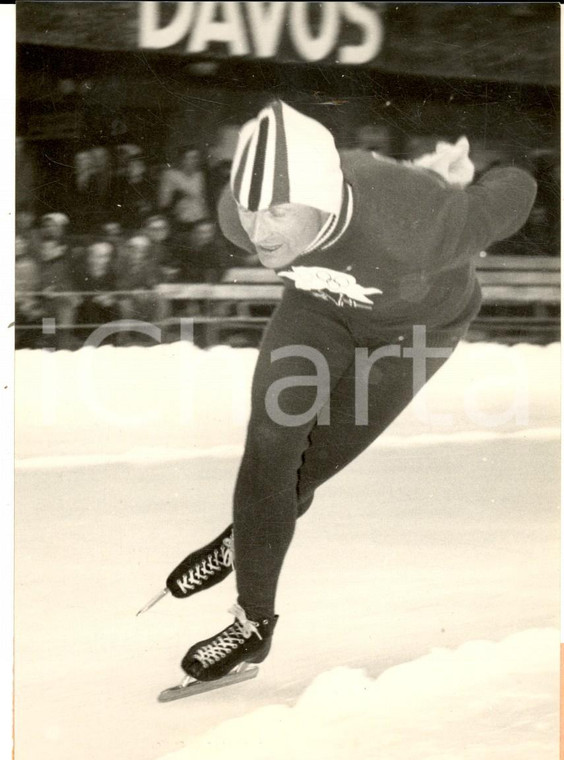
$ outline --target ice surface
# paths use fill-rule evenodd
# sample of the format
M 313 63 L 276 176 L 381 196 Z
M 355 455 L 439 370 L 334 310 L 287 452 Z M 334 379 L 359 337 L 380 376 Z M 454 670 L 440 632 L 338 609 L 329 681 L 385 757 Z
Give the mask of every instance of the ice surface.
M 385 760 L 553 760 L 557 753 L 559 565 L 559 405 L 560 347 L 461 345 L 448 365 L 429 383 L 428 411 L 453 416 L 441 425 L 423 419 L 424 408 L 408 410 L 373 447 L 321 489 L 310 512 L 301 520 L 281 578 L 278 601 L 280 619 L 273 648 L 257 680 L 163 706 L 156 695 L 181 679 L 180 660 L 189 645 L 227 625 L 235 591 L 233 579 L 186 602 L 167 598 L 138 619 L 134 613 L 161 587 L 172 566 L 223 528 L 230 516 L 230 501 L 243 435 L 255 351 L 220 348 L 207 352 L 176 344 L 148 349 L 100 349 L 75 353 L 18 352 L 16 359 L 17 464 L 16 483 L 15 735 L 17 760 L 202 760 L 219 758 Z
M 77 352 L 17 351 L 15 368 L 17 421 L 16 454 L 18 460 L 34 458 L 35 464 L 61 464 L 61 457 L 73 456 L 77 464 L 130 457 L 167 459 L 201 455 L 202 450 L 238 452 L 243 444 L 256 350 L 217 347 L 205 352 L 186 342 L 146 347 L 83 349 Z M 442 436 L 457 433 L 515 433 L 523 435 L 530 429 L 558 428 L 561 366 L 560 345 L 538 346 L 522 344 L 511 347 L 484 343 L 463 343 L 417 398 L 380 439 L 380 444 L 400 436 Z

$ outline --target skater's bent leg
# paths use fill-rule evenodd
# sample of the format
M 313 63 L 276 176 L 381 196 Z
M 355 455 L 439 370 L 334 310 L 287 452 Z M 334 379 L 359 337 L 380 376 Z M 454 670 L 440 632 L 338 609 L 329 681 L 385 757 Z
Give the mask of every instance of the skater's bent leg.
M 254 619 L 273 616 L 276 587 L 286 552 L 293 536 L 297 517 L 297 480 L 318 408 L 327 398 L 352 360 L 354 349 L 349 331 L 333 315 L 332 310 L 301 309 L 294 300 L 291 308 L 282 305 L 273 320 L 261 347 L 253 381 L 251 417 L 248 428 L 245 449 L 236 484 L 234 499 L 234 521 L 235 565 L 240 606 Z M 307 350 L 302 352 L 300 345 L 320 354 L 328 369 L 328 377 L 321 377 Z M 288 356 L 276 359 L 272 353 L 281 348 L 288 348 Z M 296 378 L 294 383 L 287 383 L 289 378 Z

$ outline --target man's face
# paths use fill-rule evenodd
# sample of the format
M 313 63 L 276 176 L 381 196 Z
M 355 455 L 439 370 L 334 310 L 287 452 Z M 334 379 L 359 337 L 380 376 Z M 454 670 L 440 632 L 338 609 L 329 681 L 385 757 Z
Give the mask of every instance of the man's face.
M 135 180 L 139 179 L 144 176 L 145 170 L 145 166 L 144 162 L 140 159 L 135 159 L 135 158 L 128 161 L 126 169 L 128 178 L 131 180 Z
M 40 228 L 41 235 L 44 240 L 61 240 L 64 235 L 65 230 L 62 225 L 52 220 L 44 220 L 41 225 L 41 230 Z
M 134 240 L 129 242 L 128 246 L 129 258 L 130 263 L 134 265 L 140 265 L 145 261 L 148 252 L 149 244 L 148 240 L 143 242 L 138 240 Z
M 108 238 L 115 240 L 119 240 L 122 233 L 121 227 L 119 223 L 110 222 L 103 225 L 102 228 L 103 234 Z
M 165 219 L 161 219 L 150 222 L 146 227 L 146 234 L 152 242 L 157 243 L 163 242 L 169 237 L 169 226 Z
M 303 253 L 316 236 L 328 216 L 327 213 L 306 205 L 289 203 L 272 206 L 268 209 L 252 212 L 238 207 L 239 218 L 242 226 L 256 249 L 260 261 L 266 268 L 275 269 L 287 266 Z
M 21 211 L 16 214 L 16 221 L 15 219 L 16 231 L 18 233 L 23 233 L 28 231 L 32 228 L 34 221 L 34 216 L 31 212 L 25 211 Z
M 199 167 L 199 155 L 197 151 L 193 150 L 189 150 L 184 153 L 182 157 L 181 164 L 183 171 L 189 174 L 197 171 Z
M 215 225 L 210 222 L 202 222 L 193 227 L 190 236 L 190 245 L 196 249 L 200 249 L 212 242 L 215 236 Z
M 88 251 L 88 262 L 92 273 L 96 276 L 100 276 L 105 273 L 109 263 L 112 251 L 110 245 L 105 243 L 96 243 L 91 245 Z
M 92 167 L 91 157 L 90 153 L 86 151 L 81 151 L 75 154 L 74 161 L 76 171 L 80 173 L 88 170 Z

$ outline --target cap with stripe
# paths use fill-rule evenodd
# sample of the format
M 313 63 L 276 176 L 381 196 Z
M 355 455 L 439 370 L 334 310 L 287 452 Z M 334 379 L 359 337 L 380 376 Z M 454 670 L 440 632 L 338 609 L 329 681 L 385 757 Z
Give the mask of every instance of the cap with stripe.
M 256 118 L 246 123 L 241 129 L 231 171 L 231 189 L 237 204 L 250 211 L 264 210 L 274 205 L 286 203 L 297 203 L 314 207 L 333 215 L 339 215 L 343 196 L 343 176 L 340 163 L 340 158 L 331 133 L 320 123 L 300 113 L 282 101 L 276 100 L 263 109 Z

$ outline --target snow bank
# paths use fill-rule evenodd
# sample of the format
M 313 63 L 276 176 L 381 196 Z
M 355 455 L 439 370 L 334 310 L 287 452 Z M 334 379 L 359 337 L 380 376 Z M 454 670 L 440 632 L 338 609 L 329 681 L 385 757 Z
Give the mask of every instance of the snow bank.
M 305 757 L 317 760 L 471 760 L 553 760 L 558 753 L 558 665 L 559 637 L 557 629 L 532 629 L 511 636 L 498 643 L 483 641 L 468 642 L 454 650 L 438 649 L 419 659 L 391 668 L 373 681 L 361 671 L 338 667 L 317 677 L 293 707 L 274 705 L 261 708 L 241 718 L 225 722 L 174 753 L 166 754 L 166 760 L 216 760 L 230 757 L 251 760 L 300 760 Z
M 219 347 L 204 351 L 185 341 L 156 347 L 84 348 L 76 352 L 29 350 L 15 352 L 16 458 L 42 458 L 43 464 L 61 464 L 60 457 L 74 456 L 76 465 L 124 457 L 157 459 L 192 456 L 205 449 L 220 453 L 237 453 L 242 445 L 249 408 L 250 386 L 257 350 Z M 538 346 L 522 344 L 513 347 L 486 343 L 460 344 L 445 367 L 438 373 L 378 442 L 382 446 L 400 436 L 447 436 L 460 433 L 477 434 L 523 433 L 532 429 L 555 429 L 559 427 L 560 345 Z

